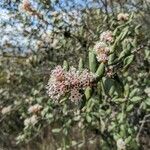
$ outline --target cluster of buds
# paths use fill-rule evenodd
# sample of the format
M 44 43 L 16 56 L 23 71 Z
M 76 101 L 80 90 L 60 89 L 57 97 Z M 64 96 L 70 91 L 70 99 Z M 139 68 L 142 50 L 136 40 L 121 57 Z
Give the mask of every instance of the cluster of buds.
M 69 71 L 65 71 L 61 66 L 57 66 L 54 70 L 52 70 L 50 78 L 48 84 L 46 88 L 47 88 L 47 92 L 51 99 L 58 101 L 61 97 L 62 96 L 66 96 L 64 95 L 69 94 L 70 96 L 70 100 L 74 102 L 81 100 L 82 96 L 81 91 L 87 87 L 91 85 L 95 78 L 95 76 L 94 74 L 90 72 L 86 69 L 81 72 L 76 69 L 77 68 L 71 67 L 70 67 Z
M 129 18 L 129 14 L 125 13 L 119 13 L 117 17 L 117 20 L 122 21 L 127 21 Z
M 6 114 L 10 113 L 11 109 L 12 111 L 12 106 L 10 105 L 6 107 L 3 107 L 1 111 L 1 112 L 3 115 Z
M 102 33 L 101 33 L 100 37 L 100 41 L 96 43 L 95 47 L 94 45 L 94 50 L 97 56 L 97 60 L 100 62 L 106 63 L 108 60 L 108 56 L 110 49 L 108 45 L 109 45 L 109 43 L 113 42 L 113 36 L 111 31 L 106 31 Z
M 24 121 L 24 125 L 27 127 L 31 125 L 35 125 L 38 121 L 38 119 L 37 115 L 33 115 L 30 117 L 25 119 Z
M 106 63 L 108 60 L 109 47 L 105 44 L 107 43 L 101 42 L 97 42 L 95 46 L 94 45 L 94 50 L 97 56 L 97 60 L 100 62 Z
M 113 36 L 112 32 L 108 30 L 109 31 L 106 31 L 102 33 L 101 32 L 100 39 L 101 41 L 108 42 L 113 42 Z
M 37 114 L 41 111 L 42 107 L 41 105 L 37 104 L 30 106 L 28 110 L 29 113 L 34 115 L 32 115 L 32 116 L 25 119 L 24 121 L 24 125 L 27 127 L 31 125 L 33 126 L 34 125 L 38 122 L 38 118 Z
M 28 112 L 31 113 L 38 113 L 42 108 L 42 106 L 38 104 L 36 104 L 34 105 L 29 107 Z

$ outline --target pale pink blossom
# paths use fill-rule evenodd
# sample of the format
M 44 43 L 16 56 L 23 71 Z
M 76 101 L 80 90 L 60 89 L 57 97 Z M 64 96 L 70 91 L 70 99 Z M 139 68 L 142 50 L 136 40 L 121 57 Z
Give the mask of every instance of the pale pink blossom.
M 10 105 L 6 107 L 3 107 L 1 111 L 1 112 L 3 115 L 9 113 L 10 113 L 11 109 L 12 111 L 12 106 Z
M 102 53 L 102 54 L 97 55 L 97 60 L 100 62 L 104 62 L 104 63 L 108 61 L 108 55 L 106 53 Z
M 102 32 L 100 36 L 100 40 L 106 42 L 113 42 L 113 36 L 111 31 L 104 31 L 106 32 Z
M 97 42 L 95 46 L 94 45 L 94 50 L 97 57 L 97 60 L 100 62 L 104 62 L 105 64 L 108 60 L 108 56 L 110 49 L 107 45 L 106 43 L 102 42 Z
M 84 88 L 88 86 L 94 81 L 95 77 L 95 76 L 86 69 L 85 69 L 81 72 L 79 72 L 76 68 L 72 67 L 70 67 L 69 71 L 65 71 L 61 66 L 57 66 L 54 70 L 52 70 L 50 79 L 49 80 L 47 87 L 47 92 L 50 98 L 57 101 L 58 100 L 63 96 L 68 93 L 70 93 L 71 96 L 69 97 L 74 97 L 72 96 L 76 91 L 76 93 L 78 97 L 77 100 L 80 96 L 80 92 L 79 91 L 84 89 Z
M 35 113 L 39 112 L 42 108 L 42 106 L 38 104 L 36 104 L 34 105 L 29 107 L 28 112 L 31 113 Z
M 109 48 L 106 43 L 102 42 L 97 42 L 94 47 L 94 50 L 96 54 L 97 54 L 101 53 L 106 52 L 104 53 L 109 52 Z

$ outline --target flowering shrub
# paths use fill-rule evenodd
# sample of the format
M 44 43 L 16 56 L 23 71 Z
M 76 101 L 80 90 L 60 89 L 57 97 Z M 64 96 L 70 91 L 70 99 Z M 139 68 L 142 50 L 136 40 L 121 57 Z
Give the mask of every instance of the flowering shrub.
M 144 93 L 141 89 L 139 83 L 141 83 L 140 79 L 144 79 L 146 75 L 139 75 L 138 81 L 131 77 L 130 70 L 132 67 L 132 63 L 136 62 L 136 56 L 143 45 L 140 39 L 140 26 L 133 23 L 134 14 L 127 14 L 121 13 L 111 19 L 109 29 L 99 29 L 100 31 L 98 36 L 93 38 L 94 39 L 93 44 L 91 41 L 88 51 L 88 64 L 80 58 L 78 66 L 74 67 L 65 61 L 62 67 L 58 65 L 49 73 L 50 77 L 43 83 L 41 85 L 41 78 L 37 81 L 35 81 L 40 83 L 34 89 L 28 89 L 28 97 L 21 95 L 24 100 L 21 104 L 17 101 L 12 105 L 9 105 L 1 108 L 1 116 L 5 124 L 5 117 L 9 116 L 18 107 L 16 115 L 20 120 L 21 128 L 15 142 L 19 143 L 30 141 L 37 133 L 41 134 L 41 130 L 46 126 L 50 127 L 49 131 L 52 136 L 58 136 L 56 142 L 60 134 L 62 138 L 60 144 L 56 145 L 54 149 L 63 149 L 82 148 L 86 149 L 85 145 L 90 141 L 89 143 L 98 143 L 99 147 L 103 149 L 116 149 L 120 150 L 131 149 L 137 149 L 139 145 L 139 137 L 141 132 L 137 123 L 134 119 L 136 115 L 143 113 L 149 117 L 147 114 L 148 113 L 149 99 L 148 100 L 149 92 L 148 87 L 142 86 L 145 88 Z M 35 15 L 42 20 L 42 15 L 34 10 L 28 0 L 24 0 L 22 4 L 22 8 L 31 15 Z M 32 75 L 28 71 L 25 79 L 25 82 L 29 80 L 28 84 L 34 84 L 30 78 Z M 71 132 L 77 137 L 75 138 L 69 137 Z M 34 59 L 37 61 L 33 56 L 33 65 L 36 69 L 36 63 L 34 64 Z M 75 130 L 78 129 L 78 136 L 73 130 Z M 147 83 L 146 78 L 143 82 Z M 26 62 L 30 61 L 30 57 Z M 29 71 L 25 67 L 24 70 Z M 87 137 L 88 133 L 91 137 Z M 18 75 L 22 77 L 21 73 Z M 57 16 L 57 14 L 51 14 Z

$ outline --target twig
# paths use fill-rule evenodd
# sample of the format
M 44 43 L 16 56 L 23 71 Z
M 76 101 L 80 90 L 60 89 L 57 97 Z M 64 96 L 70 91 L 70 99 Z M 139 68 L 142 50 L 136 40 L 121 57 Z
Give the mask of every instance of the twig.
M 140 127 L 139 131 L 136 137 L 136 140 L 138 144 L 139 142 L 139 138 L 144 126 L 146 122 L 146 118 L 150 117 L 150 114 L 146 115 L 145 115 L 142 121 L 142 123 Z

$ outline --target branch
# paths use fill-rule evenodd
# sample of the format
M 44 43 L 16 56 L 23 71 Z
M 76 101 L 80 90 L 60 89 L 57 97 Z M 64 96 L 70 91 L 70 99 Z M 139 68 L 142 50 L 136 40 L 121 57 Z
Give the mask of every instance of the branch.
M 144 126 L 147 121 L 146 120 L 149 116 L 150 118 L 150 114 L 146 115 L 145 115 L 142 121 L 142 123 L 140 127 L 139 131 L 136 137 L 136 140 L 138 144 L 139 142 L 139 138 Z

